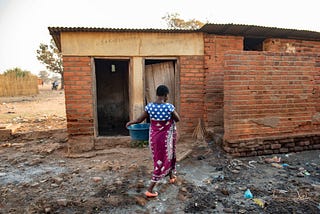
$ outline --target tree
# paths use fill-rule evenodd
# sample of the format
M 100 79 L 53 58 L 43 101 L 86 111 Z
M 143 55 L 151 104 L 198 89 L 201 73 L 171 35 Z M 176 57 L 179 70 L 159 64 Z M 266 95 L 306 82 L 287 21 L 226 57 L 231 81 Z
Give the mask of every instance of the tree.
M 169 14 L 169 13 L 165 16 L 161 18 L 166 21 L 169 28 L 175 29 L 179 29 L 194 30 L 201 28 L 204 24 L 204 23 L 195 19 L 193 19 L 186 21 L 180 18 L 180 14 L 176 13 L 173 13 Z
M 39 72 L 39 76 L 45 84 L 46 83 L 49 81 L 49 73 L 47 71 L 43 70 Z
M 63 73 L 62 59 L 62 55 L 59 51 L 54 42 L 52 38 L 49 45 L 41 43 L 39 46 L 39 48 L 37 51 L 37 59 L 43 64 L 45 64 L 47 69 L 52 72 L 57 73 L 61 75 L 61 89 L 63 89 L 64 88 Z

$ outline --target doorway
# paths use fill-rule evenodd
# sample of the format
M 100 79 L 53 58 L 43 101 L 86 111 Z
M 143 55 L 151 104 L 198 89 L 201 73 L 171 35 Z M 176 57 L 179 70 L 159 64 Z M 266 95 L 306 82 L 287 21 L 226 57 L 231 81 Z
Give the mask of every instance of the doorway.
M 122 135 L 126 136 L 130 134 L 129 133 L 125 126 L 126 122 L 129 121 L 129 95 L 128 88 L 129 64 L 130 60 L 100 59 L 94 59 L 95 66 L 96 84 L 96 97 L 98 128 L 98 136 L 117 136 Z
M 148 103 L 154 101 L 156 97 L 156 88 L 160 85 L 166 85 L 169 89 L 168 102 L 172 103 L 174 106 L 176 103 L 176 98 L 175 100 L 176 92 L 175 84 L 176 64 L 176 60 L 155 60 L 147 59 L 149 60 L 145 60 L 145 99 L 146 103 Z

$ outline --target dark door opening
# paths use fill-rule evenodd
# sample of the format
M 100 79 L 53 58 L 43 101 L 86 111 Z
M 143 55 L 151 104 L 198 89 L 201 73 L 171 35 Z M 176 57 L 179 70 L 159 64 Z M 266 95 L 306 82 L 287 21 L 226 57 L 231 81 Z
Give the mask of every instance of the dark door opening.
M 128 87 L 129 65 L 129 60 L 119 60 L 99 59 L 95 59 L 96 85 L 97 110 L 98 128 L 98 136 L 106 136 L 129 135 L 128 131 L 125 127 L 126 122 L 129 121 L 129 98 Z

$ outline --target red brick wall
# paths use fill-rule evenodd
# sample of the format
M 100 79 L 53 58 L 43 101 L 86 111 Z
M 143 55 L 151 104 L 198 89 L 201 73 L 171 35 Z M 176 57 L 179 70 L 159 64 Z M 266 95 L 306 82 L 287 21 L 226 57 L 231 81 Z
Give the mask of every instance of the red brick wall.
M 224 56 L 225 52 L 232 50 L 243 50 L 243 37 L 227 36 L 221 36 L 206 34 L 204 38 L 204 43 L 205 65 L 205 80 L 204 84 L 205 90 L 205 106 L 204 104 L 205 112 L 205 121 L 207 125 L 207 128 L 215 132 L 223 132 L 223 84 L 224 62 Z
M 202 56 L 184 56 L 180 58 L 180 85 L 180 103 L 180 113 L 181 119 L 180 128 L 182 136 L 180 137 L 190 137 L 198 123 L 198 118 L 203 119 L 204 111 L 204 57 Z
M 313 142 L 320 142 L 319 132 L 320 114 L 320 55 L 309 55 L 304 53 L 308 52 L 319 51 L 320 44 L 315 42 L 301 42 L 294 40 L 266 40 L 264 44 L 265 50 L 295 52 L 295 54 L 291 54 L 264 52 L 243 52 L 243 37 L 230 36 L 204 35 L 204 56 L 181 56 L 179 61 L 180 65 L 180 78 L 179 83 L 181 124 L 179 122 L 182 137 L 190 137 L 198 123 L 198 119 L 204 119 L 208 128 L 216 132 L 225 133 L 225 138 L 224 148 L 229 152 L 236 155 L 248 155 L 265 154 L 300 150 L 308 148 L 315 148 L 320 145 Z M 77 57 L 63 56 L 66 105 L 68 132 L 70 137 L 81 135 L 84 143 L 74 142 L 75 147 L 85 150 L 92 148 L 94 135 L 93 80 L 90 57 Z
M 295 53 L 320 53 L 320 42 L 314 41 L 297 40 L 289 39 L 279 39 L 269 38 L 271 39 L 266 39 L 263 43 L 263 47 L 264 51 L 282 52 Z
M 275 153 L 320 148 L 320 126 L 319 95 L 319 56 L 310 54 L 296 54 L 264 52 L 254 52 L 234 51 L 226 54 L 225 59 L 224 86 L 224 129 L 225 133 L 224 138 L 225 141 L 224 146 L 225 150 L 235 155 L 240 156 Z
M 93 92 L 92 88 L 93 84 L 93 78 L 92 74 L 90 57 L 72 57 L 64 56 L 63 58 L 64 74 L 65 92 L 67 124 L 68 132 L 69 135 L 94 135 L 94 124 L 93 101 Z
M 93 100 L 94 96 L 92 93 L 93 79 L 90 61 L 90 57 L 70 57 L 64 56 L 63 60 L 64 70 L 66 106 L 68 132 L 70 136 L 79 136 L 81 135 L 94 136 L 94 123 Z M 190 137 L 198 123 L 198 118 L 203 118 L 204 112 L 204 60 L 204 56 L 185 56 L 180 58 L 180 82 L 179 86 L 180 94 L 180 106 L 181 124 L 180 122 L 181 137 Z M 85 141 L 76 145 L 76 141 L 73 146 L 81 147 L 85 147 Z
M 93 100 L 94 96 L 92 93 L 93 79 L 90 61 L 90 57 L 70 57 L 64 56 L 63 61 L 64 71 L 66 106 L 68 133 L 73 136 L 82 135 L 94 136 L 94 125 Z M 186 56 L 180 58 L 180 84 L 178 84 L 180 88 L 180 112 L 182 119 L 180 125 L 181 135 L 190 137 L 197 124 L 199 118 L 203 119 L 204 111 L 203 105 L 204 103 L 204 70 L 203 66 L 204 58 L 203 56 Z
M 320 55 L 318 55 L 316 59 L 315 66 L 316 68 L 315 83 L 314 82 L 315 85 L 313 93 L 316 100 L 316 111 L 319 112 L 320 112 Z M 319 114 L 319 118 L 320 120 L 320 116 Z

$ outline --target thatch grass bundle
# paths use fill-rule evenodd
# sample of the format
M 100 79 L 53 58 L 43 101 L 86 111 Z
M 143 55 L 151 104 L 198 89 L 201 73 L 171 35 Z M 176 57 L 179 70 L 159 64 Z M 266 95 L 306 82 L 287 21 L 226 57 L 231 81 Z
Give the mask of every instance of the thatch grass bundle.
M 199 117 L 198 122 L 198 123 L 192 135 L 193 138 L 197 140 L 205 140 L 206 136 L 207 133 L 204 125 L 202 120 Z
M 20 76 L 12 75 L 0 75 L 0 97 L 19 96 L 30 95 L 34 95 L 39 93 L 38 84 L 38 80 L 37 76 L 31 74 L 29 75 Z

